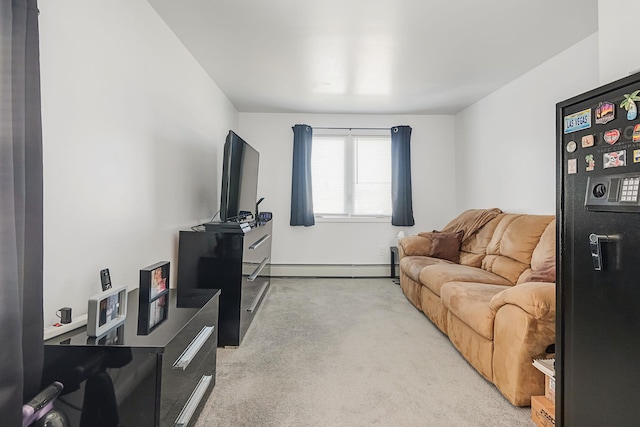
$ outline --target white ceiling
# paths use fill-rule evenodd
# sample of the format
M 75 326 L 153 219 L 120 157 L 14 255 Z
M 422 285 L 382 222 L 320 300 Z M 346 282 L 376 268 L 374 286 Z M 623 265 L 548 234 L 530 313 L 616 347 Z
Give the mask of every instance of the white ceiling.
M 240 112 L 366 113 L 371 114 L 452 114 L 461 110 L 591 34 L 597 31 L 597 0 L 240 0 L 147 0 L 154 8 Z M 566 70 L 577 74 L 581 70 Z

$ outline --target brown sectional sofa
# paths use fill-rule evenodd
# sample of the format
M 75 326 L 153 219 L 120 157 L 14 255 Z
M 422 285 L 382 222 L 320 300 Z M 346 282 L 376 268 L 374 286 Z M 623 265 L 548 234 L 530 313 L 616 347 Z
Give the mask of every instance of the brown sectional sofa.
M 550 344 L 555 343 L 555 216 L 502 213 L 499 209 L 478 210 L 465 211 L 443 228 L 443 232 L 422 233 L 400 239 L 398 246 L 400 262 L 400 285 L 408 300 L 425 314 L 450 340 L 463 356 L 480 374 L 493 383 L 512 404 L 520 406 L 530 405 L 530 396 L 544 394 L 544 375 L 532 365 L 532 359 L 542 355 Z M 450 244 L 455 235 L 459 246 L 442 251 L 441 238 L 445 236 Z M 448 259 L 441 258 L 444 252 Z

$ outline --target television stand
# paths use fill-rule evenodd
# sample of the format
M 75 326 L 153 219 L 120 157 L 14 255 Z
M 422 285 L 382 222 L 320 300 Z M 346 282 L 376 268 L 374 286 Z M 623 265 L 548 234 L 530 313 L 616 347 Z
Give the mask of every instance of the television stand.
M 218 346 L 239 346 L 264 298 L 270 286 L 270 269 L 272 222 L 244 221 L 246 222 L 211 222 L 203 224 L 206 231 L 180 231 L 179 240 L 178 271 L 178 298 L 189 298 L 195 294 L 211 292 L 215 289 L 221 289 L 219 317 Z

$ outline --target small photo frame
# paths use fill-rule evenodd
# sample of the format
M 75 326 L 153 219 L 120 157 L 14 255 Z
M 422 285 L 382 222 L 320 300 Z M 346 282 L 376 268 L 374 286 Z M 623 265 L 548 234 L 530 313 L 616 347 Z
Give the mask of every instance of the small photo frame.
M 112 329 L 122 324 L 126 320 L 127 304 L 127 290 L 126 286 L 116 288 L 112 288 L 91 297 L 88 302 L 87 329 L 87 335 L 90 337 L 101 337 Z
M 168 301 L 169 285 L 170 263 L 166 261 L 162 261 L 147 267 L 140 270 L 139 300 L 138 331 L 138 335 L 147 335 L 168 318 Z

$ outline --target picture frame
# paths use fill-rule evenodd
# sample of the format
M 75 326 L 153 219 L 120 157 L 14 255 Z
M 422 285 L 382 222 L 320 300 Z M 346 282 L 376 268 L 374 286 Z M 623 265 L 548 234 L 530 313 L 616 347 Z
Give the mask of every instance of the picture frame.
M 127 310 L 127 290 L 126 286 L 115 288 L 111 288 L 93 296 L 88 300 L 87 333 L 88 337 L 101 337 L 114 328 L 125 322 Z
M 170 267 L 170 262 L 166 261 L 161 261 L 140 270 L 139 301 L 138 324 L 138 335 L 146 335 L 150 333 L 168 318 L 168 302 Z

